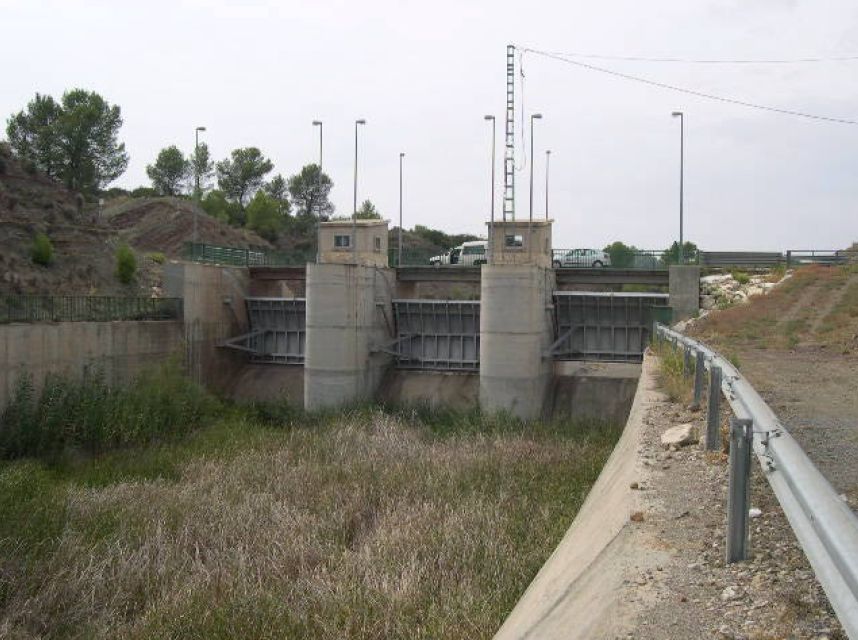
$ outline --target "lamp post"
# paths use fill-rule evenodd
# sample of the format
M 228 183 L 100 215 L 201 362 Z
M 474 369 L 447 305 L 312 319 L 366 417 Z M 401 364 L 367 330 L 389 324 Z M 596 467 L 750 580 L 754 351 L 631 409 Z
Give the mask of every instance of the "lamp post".
M 550 160 L 551 150 L 546 150 L 546 163 L 545 186 L 545 216 L 546 222 L 549 218 L 549 176 Z
M 494 115 L 485 115 L 483 120 L 491 121 L 492 125 L 491 163 L 491 201 L 490 208 L 491 212 L 489 230 L 488 257 L 489 262 L 492 263 L 493 245 L 493 232 L 495 212 L 495 166 L 496 162 L 495 158 L 496 150 L 496 119 Z
M 196 245 L 198 241 L 198 232 L 197 219 L 200 200 L 200 168 L 197 164 L 198 160 L 199 136 L 199 131 L 206 131 L 206 127 L 202 126 L 198 126 L 195 130 L 195 184 L 195 194 L 198 206 L 194 208 L 193 219 L 193 241 Z
M 532 254 L 532 239 L 533 205 L 534 183 L 534 120 L 543 118 L 541 113 L 536 113 L 531 115 L 530 122 L 530 177 L 529 200 L 529 214 L 528 237 L 527 246 L 528 244 L 528 254 Z
M 355 122 L 355 148 L 354 171 L 353 211 L 352 224 L 352 236 L 351 240 L 352 246 L 352 252 L 356 257 L 356 240 L 357 200 L 357 188 L 358 166 L 358 126 L 367 124 L 365 119 L 357 119 Z
M 398 253 L 397 266 L 402 266 L 402 239 L 403 217 L 403 160 L 405 156 L 405 152 L 400 152 L 399 157 L 399 219 L 398 242 Z
M 683 232 L 684 200 L 684 113 L 680 111 L 674 111 L 671 116 L 680 118 L 680 179 L 679 202 L 679 245 L 678 260 L 679 264 L 684 264 L 684 236 Z
M 323 157 L 323 123 L 319 120 L 315 120 L 311 123 L 314 127 L 319 126 L 319 169 L 317 181 L 317 198 L 319 198 L 316 225 L 316 262 L 318 262 L 320 257 L 319 228 L 321 220 L 321 200 L 322 167 Z

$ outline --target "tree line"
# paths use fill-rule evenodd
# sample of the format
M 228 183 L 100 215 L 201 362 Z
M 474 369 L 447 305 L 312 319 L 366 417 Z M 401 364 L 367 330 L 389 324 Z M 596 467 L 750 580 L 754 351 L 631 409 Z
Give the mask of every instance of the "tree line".
M 119 131 L 123 123 L 120 106 L 109 103 L 95 92 L 75 89 L 64 93 L 60 100 L 37 93 L 25 108 L 8 119 L 6 131 L 10 145 L 16 154 L 50 177 L 85 196 L 110 195 L 194 197 L 208 214 L 236 226 L 245 226 L 274 242 L 282 232 L 312 233 L 317 219 L 328 220 L 335 211 L 329 196 L 334 182 L 317 164 L 308 164 L 287 179 L 280 172 L 270 177 L 275 165 L 256 147 L 235 148 L 226 159 L 214 162 L 206 143 L 198 144 L 187 157 L 175 144 L 164 148 L 145 169 L 152 185 L 130 191 L 105 188 L 126 170 L 129 160 L 124 143 L 119 141 Z M 372 201 L 365 200 L 357 214 L 359 218 L 381 218 Z

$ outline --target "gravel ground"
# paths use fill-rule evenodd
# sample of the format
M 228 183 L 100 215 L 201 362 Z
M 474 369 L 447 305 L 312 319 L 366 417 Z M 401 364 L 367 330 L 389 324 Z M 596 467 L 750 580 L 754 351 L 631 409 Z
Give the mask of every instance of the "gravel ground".
M 725 567 L 727 471 L 726 455 L 705 453 L 697 443 L 677 450 L 664 450 L 659 437 L 667 427 L 690 422 L 702 428 L 705 416 L 664 400 L 650 407 L 641 456 L 653 471 L 647 485 L 640 486 L 646 507 L 639 524 L 642 543 L 669 551 L 669 560 L 663 566 L 632 573 L 625 583 L 623 597 L 639 611 L 634 632 L 622 637 L 658 640 L 698 638 L 746 639 L 750 640 L 846 638 L 845 637 L 755 459 L 751 505 L 762 513 L 751 520 L 751 560 Z

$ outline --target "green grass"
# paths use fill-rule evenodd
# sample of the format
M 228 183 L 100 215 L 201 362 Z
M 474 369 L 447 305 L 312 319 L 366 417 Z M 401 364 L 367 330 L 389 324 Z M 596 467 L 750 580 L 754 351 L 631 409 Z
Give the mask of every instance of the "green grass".
M 653 343 L 652 347 L 659 360 L 659 375 L 662 386 L 672 401 L 687 404 L 691 401 L 693 389 L 693 361 L 687 370 L 684 363 L 684 351 L 672 343 L 664 340 L 658 340 Z
M 620 427 L 592 421 L 522 422 L 509 416 L 408 407 L 355 407 L 346 411 L 308 414 L 284 404 L 241 407 L 213 403 L 195 425 L 156 426 L 150 431 L 131 428 L 129 437 L 111 438 L 88 450 L 74 440 L 51 441 L 50 454 L 0 461 L 0 627 L 12 637 L 163 638 L 490 638 L 566 531 L 618 438 Z M 177 400 L 146 392 L 163 405 Z M 72 415 L 88 417 L 71 403 Z

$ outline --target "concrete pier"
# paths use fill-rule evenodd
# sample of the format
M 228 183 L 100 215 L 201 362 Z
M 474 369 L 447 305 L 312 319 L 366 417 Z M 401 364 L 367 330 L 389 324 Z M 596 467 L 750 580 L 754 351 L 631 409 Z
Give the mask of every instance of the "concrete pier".
M 674 320 L 681 320 L 696 316 L 699 310 L 700 286 L 700 267 L 696 265 L 670 265 L 669 270 L 669 291 L 670 305 L 673 309 Z
M 543 354 L 551 344 L 553 333 L 549 304 L 554 287 L 552 271 L 539 265 L 483 265 L 481 293 L 480 352 L 480 403 L 483 409 L 490 411 L 507 411 L 526 420 L 542 416 L 552 377 L 553 361 Z

